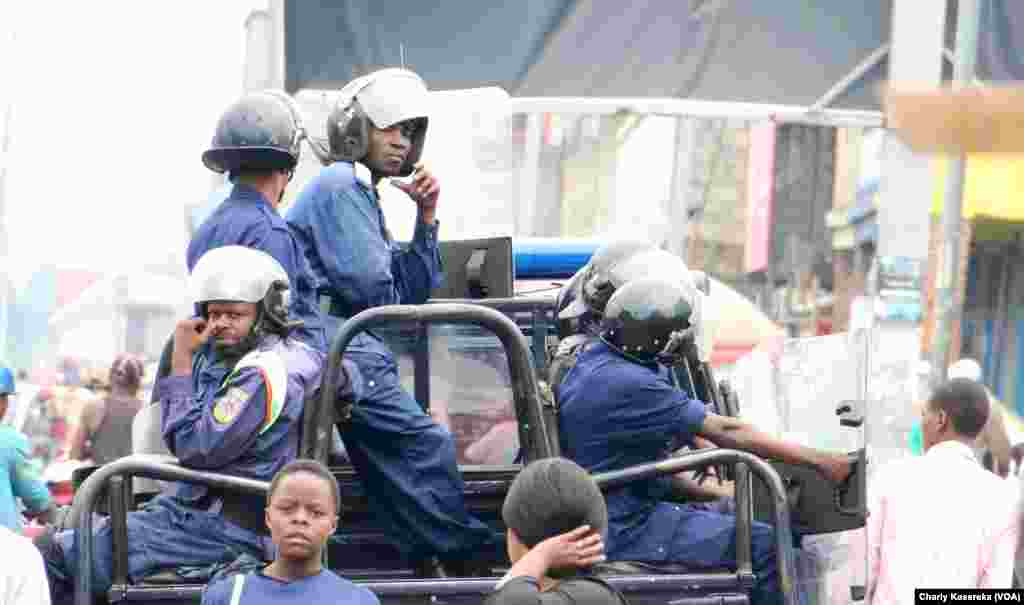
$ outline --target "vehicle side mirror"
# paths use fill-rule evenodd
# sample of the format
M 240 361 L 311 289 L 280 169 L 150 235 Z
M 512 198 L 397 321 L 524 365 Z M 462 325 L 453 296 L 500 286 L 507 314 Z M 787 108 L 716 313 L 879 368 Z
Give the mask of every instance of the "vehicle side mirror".
M 840 425 L 845 427 L 858 428 L 862 426 L 864 421 L 864 415 L 861 409 L 860 401 L 846 400 L 839 403 L 836 408 L 836 414 L 840 419 Z

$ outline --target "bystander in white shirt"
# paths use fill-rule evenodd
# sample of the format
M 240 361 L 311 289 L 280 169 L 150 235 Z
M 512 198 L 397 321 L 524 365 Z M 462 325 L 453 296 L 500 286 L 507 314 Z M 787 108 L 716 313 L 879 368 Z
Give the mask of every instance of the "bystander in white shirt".
M 0 605 L 50 605 L 51 599 L 43 560 L 40 553 L 30 540 L 4 527 L 0 527 L 0 552 L 4 553 L 3 557 L 4 563 L 0 570 Z
M 1011 586 L 1018 529 L 1018 488 L 982 468 L 970 447 L 960 441 L 944 441 L 933 446 L 922 456 L 899 460 L 880 470 L 869 491 L 868 544 L 869 572 L 867 596 L 869 605 L 913 605 L 915 588 L 1007 588 Z

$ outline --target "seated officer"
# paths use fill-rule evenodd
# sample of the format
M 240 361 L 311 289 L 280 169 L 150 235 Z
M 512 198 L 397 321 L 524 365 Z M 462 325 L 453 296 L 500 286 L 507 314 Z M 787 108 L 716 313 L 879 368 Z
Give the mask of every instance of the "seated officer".
M 190 278 L 190 288 L 201 317 L 180 321 L 175 329 L 172 374 L 159 382 L 163 440 L 182 466 L 266 481 L 297 455 L 304 396 L 320 384 L 324 355 L 289 335 L 298 324 L 288 317 L 289 279 L 280 265 L 266 253 L 239 246 L 226 246 L 210 251 L 199 260 Z M 128 514 L 128 574 L 133 583 L 162 569 L 230 562 L 242 554 L 268 558 L 261 498 L 230 493 L 200 485 L 176 483 L 140 511 Z M 80 569 L 74 529 L 55 533 L 50 530 L 36 541 L 44 557 L 55 604 L 67 602 Z M 112 561 L 111 524 L 104 519 L 95 526 L 94 590 L 105 593 L 111 585 Z M 340 396 L 350 396 L 353 386 L 348 369 L 342 369 Z
M 693 273 L 678 256 L 657 248 L 650 243 L 628 240 L 619 240 L 600 247 L 585 266 L 578 271 L 561 289 L 556 299 L 560 339 L 549 368 L 549 383 L 553 393 L 557 399 L 562 381 L 581 351 L 599 341 L 600 326 L 608 300 L 623 285 L 629 281 L 645 277 L 657 276 L 663 279 L 674 280 L 688 290 L 697 288 L 692 279 Z M 698 482 L 688 473 L 682 473 L 673 478 L 678 491 L 689 499 L 713 502 L 710 506 L 717 508 L 731 506 L 732 486 L 730 482 Z M 714 447 L 713 443 L 695 437 L 689 446 L 701 448 Z
M 674 449 L 698 435 L 717 444 L 792 463 L 812 465 L 833 482 L 844 481 L 851 471 L 846 455 L 836 455 L 777 440 L 741 420 L 707 412 L 704 403 L 692 399 L 672 384 L 668 368 L 661 362 L 675 360 L 675 346 L 681 335 L 692 335 L 690 322 L 695 299 L 674 281 L 646 278 L 626 283 L 611 296 L 605 309 L 599 341 L 583 350 L 561 384 L 560 415 L 562 453 L 592 473 L 616 470 L 665 458 Z M 607 493 L 609 520 L 607 555 L 609 561 L 676 562 L 703 568 L 735 566 L 735 516 L 684 504 L 672 504 L 674 488 L 672 479 L 658 478 L 630 484 Z M 757 579 L 752 596 L 757 605 L 782 603 L 777 579 L 773 528 L 755 522 L 752 529 L 752 560 Z M 694 357 L 692 338 L 681 339 L 688 357 Z
M 577 271 L 569 281 L 562 286 L 556 298 L 555 304 L 558 321 L 558 346 L 554 352 L 549 371 L 549 383 L 556 396 L 562 378 L 583 346 L 596 339 L 605 305 L 615 290 L 627 281 L 648 275 L 685 273 L 685 265 L 678 257 L 655 247 L 651 243 L 629 240 L 620 240 L 603 245 L 597 250 L 586 265 Z

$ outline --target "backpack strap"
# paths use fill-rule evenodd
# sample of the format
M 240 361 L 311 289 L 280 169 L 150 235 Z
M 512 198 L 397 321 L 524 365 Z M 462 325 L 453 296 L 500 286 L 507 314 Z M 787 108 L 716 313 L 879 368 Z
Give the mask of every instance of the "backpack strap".
M 607 602 L 606 593 L 614 594 L 616 602 L 622 605 L 630 605 L 623 594 L 601 578 L 594 576 L 583 576 L 560 582 L 557 590 L 567 596 L 571 602 L 577 605 L 603 605 Z M 598 588 L 595 584 L 604 588 Z
M 578 357 L 595 339 L 584 335 L 573 335 L 561 341 L 558 346 L 549 365 L 548 383 L 557 407 L 559 398 L 561 382 L 569 372 L 576 364 Z
M 233 588 L 230 600 L 230 605 L 240 605 L 243 591 L 246 574 L 238 574 L 234 576 Z

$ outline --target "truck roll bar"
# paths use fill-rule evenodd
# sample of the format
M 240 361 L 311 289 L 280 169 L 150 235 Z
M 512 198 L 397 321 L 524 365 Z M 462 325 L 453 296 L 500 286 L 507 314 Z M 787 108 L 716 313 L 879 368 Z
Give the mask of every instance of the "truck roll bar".
M 254 495 L 267 496 L 269 483 L 261 481 L 184 468 L 171 456 L 138 454 L 123 458 L 102 467 L 86 479 L 76 495 L 71 513 L 77 522 L 75 543 L 80 559 L 79 569 L 90 571 L 79 573 L 75 579 L 75 605 L 92 605 L 93 533 L 93 513 L 99 500 L 108 488 L 116 492 L 118 483 L 125 478 L 136 476 L 168 481 L 182 481 Z M 715 449 L 698 451 L 663 461 L 595 475 L 594 479 L 604 491 L 653 476 L 672 474 L 712 464 L 736 464 L 743 468 L 748 467 L 768 486 L 771 493 L 776 526 L 778 569 L 780 585 L 788 605 L 795 605 L 794 562 L 790 534 L 790 518 L 783 482 L 772 466 L 754 455 L 733 450 Z M 750 537 L 749 484 L 737 484 L 737 575 L 748 587 L 753 581 L 750 554 Z M 111 522 L 118 531 L 114 531 L 115 549 L 127 547 L 124 523 L 125 508 L 121 502 L 112 512 Z M 122 560 L 115 571 L 126 572 L 126 561 Z
M 547 424 L 537 380 L 534 373 L 526 339 L 512 320 L 496 310 L 475 304 L 438 303 L 426 305 L 389 305 L 364 310 L 343 323 L 332 340 L 318 404 L 304 422 L 303 433 L 313 438 L 302 438 L 306 444 L 302 456 L 323 461 L 327 459 L 330 443 L 331 428 L 338 419 L 344 421 L 355 402 L 344 402 L 336 405 L 337 378 L 344 351 L 356 335 L 376 326 L 401 322 L 412 323 L 475 323 L 493 332 L 504 346 L 509 365 L 521 447 L 525 453 L 527 461 L 559 455 L 557 437 Z
M 766 484 L 771 494 L 780 587 L 788 605 L 796 605 L 795 562 L 791 538 L 791 524 L 785 486 L 777 471 L 766 461 L 750 453 L 735 450 L 715 449 L 695 451 L 661 461 L 593 475 L 601 490 L 608 490 L 638 480 L 661 475 L 667 475 L 702 467 L 711 464 L 737 464 L 739 471 L 745 467 Z M 750 542 L 751 538 L 750 487 L 743 471 L 737 473 L 736 492 L 737 542 L 737 559 L 738 575 L 752 577 Z
M 532 321 L 532 342 L 534 367 L 542 376 L 546 376 L 547 364 L 545 353 L 549 329 L 548 323 L 555 318 L 555 300 L 551 298 L 513 297 L 512 298 L 470 299 L 429 299 L 426 304 L 470 304 L 482 306 L 494 309 L 506 314 L 529 313 Z
M 116 477 L 140 477 L 168 481 L 184 481 L 254 495 L 266 496 L 269 490 L 269 483 L 261 481 L 186 468 L 180 465 L 176 458 L 170 456 L 137 454 L 122 458 L 101 467 L 89 476 L 80 487 L 74 499 L 71 513 L 76 522 L 75 544 L 79 558 L 79 572 L 75 580 L 75 605 L 93 605 L 92 585 L 93 573 L 93 512 L 109 481 Z

